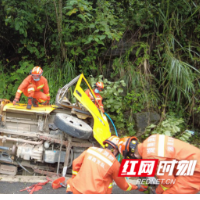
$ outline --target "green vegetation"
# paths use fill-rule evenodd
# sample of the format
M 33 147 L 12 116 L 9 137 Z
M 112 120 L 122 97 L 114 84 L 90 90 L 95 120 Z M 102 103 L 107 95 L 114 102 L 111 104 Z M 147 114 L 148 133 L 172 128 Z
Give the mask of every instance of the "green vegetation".
M 105 83 L 106 89 L 102 94 L 106 111 L 114 121 L 121 135 L 136 135 L 135 124 L 133 117 L 135 113 L 146 111 L 155 111 L 161 114 L 160 123 L 156 126 L 151 125 L 143 136 L 144 138 L 154 131 L 187 140 L 184 130 L 194 128 L 194 115 L 200 111 L 200 91 L 199 86 L 200 68 L 199 64 L 200 58 L 200 27 L 199 23 L 200 17 L 200 3 L 196 0 L 179 0 L 175 1 L 169 0 L 92 0 L 28 0 L 24 1 L 16 0 L 2 0 L 0 4 L 0 81 L 0 97 L 13 100 L 16 91 L 20 83 L 29 73 L 33 66 L 41 66 L 44 71 L 44 76 L 49 80 L 51 103 L 55 102 L 55 96 L 58 89 L 77 75 L 83 72 L 87 79 L 92 75 L 90 81 L 101 80 Z M 195 133 L 195 139 L 190 141 L 198 143 L 199 134 Z M 25 101 L 24 95 L 20 101 Z

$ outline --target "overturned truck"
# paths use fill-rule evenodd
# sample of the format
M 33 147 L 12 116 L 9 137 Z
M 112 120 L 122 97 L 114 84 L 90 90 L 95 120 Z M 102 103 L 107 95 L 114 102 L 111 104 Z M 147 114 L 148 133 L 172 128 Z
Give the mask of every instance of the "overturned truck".
M 58 91 L 56 98 L 56 105 L 39 105 L 39 107 L 34 107 L 30 110 L 26 110 L 26 104 L 22 104 L 20 103 L 14 106 L 8 99 L 0 99 L 0 174 L 15 175 L 31 175 L 38 174 L 51 176 L 55 175 L 64 176 L 71 173 L 72 161 L 90 146 L 103 146 L 103 141 L 111 135 L 109 124 L 105 115 L 101 112 L 84 92 L 86 89 L 90 89 L 91 94 L 96 98 L 89 84 L 82 73 Z

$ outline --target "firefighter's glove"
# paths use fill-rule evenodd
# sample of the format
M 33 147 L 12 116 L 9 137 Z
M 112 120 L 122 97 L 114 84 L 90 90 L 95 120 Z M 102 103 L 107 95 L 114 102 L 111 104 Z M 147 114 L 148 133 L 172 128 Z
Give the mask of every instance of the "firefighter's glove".
M 13 101 L 13 105 L 15 105 L 19 102 L 19 98 L 15 98 Z
M 90 98 L 93 103 L 95 102 L 95 98 L 91 96 Z
M 148 188 L 148 186 L 142 185 L 137 185 L 138 188 L 137 189 L 138 191 L 143 192 L 147 190 Z
M 156 189 L 150 188 L 150 194 L 157 194 L 156 191 Z

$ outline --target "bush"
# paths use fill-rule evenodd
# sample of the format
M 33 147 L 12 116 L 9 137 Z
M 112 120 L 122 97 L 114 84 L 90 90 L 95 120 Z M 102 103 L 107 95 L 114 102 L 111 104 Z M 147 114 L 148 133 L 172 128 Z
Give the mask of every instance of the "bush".
M 184 121 L 182 118 L 178 118 L 174 115 L 171 112 L 171 115 L 167 115 L 165 120 L 159 123 L 158 125 L 152 124 L 146 128 L 145 133 L 143 137 L 143 139 L 147 137 L 152 134 L 159 134 L 168 136 L 177 138 L 178 139 L 183 141 L 188 142 L 192 134 L 193 133 L 185 129 Z

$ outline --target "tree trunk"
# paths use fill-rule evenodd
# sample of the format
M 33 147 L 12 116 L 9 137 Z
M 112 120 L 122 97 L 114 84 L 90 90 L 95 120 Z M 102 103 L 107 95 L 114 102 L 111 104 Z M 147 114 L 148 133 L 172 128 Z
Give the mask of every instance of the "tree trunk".
M 67 59 L 66 49 L 63 43 L 62 36 L 62 4 L 63 4 L 62 0 L 58 0 L 58 9 L 57 6 L 56 0 L 54 0 L 54 3 L 56 15 L 57 24 L 58 36 L 60 44 L 61 50 L 62 59 L 64 60 L 68 60 Z

